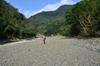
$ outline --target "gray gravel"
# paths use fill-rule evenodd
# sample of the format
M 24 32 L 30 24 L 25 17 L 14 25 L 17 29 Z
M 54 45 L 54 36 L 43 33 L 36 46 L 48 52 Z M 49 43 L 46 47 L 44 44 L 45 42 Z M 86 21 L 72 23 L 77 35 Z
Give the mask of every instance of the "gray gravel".
M 100 41 L 99 40 L 96 42 L 94 41 L 92 40 L 73 39 L 64 39 L 61 37 L 48 37 L 46 43 L 46 45 L 43 44 L 42 39 L 43 38 L 40 38 L 32 40 L 21 42 L 15 44 L 11 43 L 13 44 L 1 45 L 0 48 L 0 66 L 100 66 L 100 52 L 98 51 L 93 50 L 94 49 L 98 49 L 96 48 L 100 49 L 99 44 Z M 96 43 L 96 45 L 94 44 Z M 92 51 L 91 49 L 92 48 Z

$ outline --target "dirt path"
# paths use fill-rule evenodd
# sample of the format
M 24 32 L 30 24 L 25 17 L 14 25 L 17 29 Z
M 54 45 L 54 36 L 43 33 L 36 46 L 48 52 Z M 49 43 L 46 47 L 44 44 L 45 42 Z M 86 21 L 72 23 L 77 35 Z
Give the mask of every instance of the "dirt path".
M 42 39 L 40 38 L 34 40 L 24 41 L 26 42 L 22 42 L 16 43 L 18 44 L 0 46 L 0 66 L 100 66 L 100 52 L 93 51 L 82 46 L 79 46 L 80 40 L 76 39 L 63 39 L 60 37 L 48 37 L 46 43 L 47 41 L 46 45 L 43 45 L 42 43 Z

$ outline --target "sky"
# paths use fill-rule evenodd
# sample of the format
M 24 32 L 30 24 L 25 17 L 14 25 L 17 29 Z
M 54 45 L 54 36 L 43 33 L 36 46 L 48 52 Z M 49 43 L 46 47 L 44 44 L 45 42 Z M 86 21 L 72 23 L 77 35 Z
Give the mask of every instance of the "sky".
M 28 18 L 33 15 L 34 15 L 43 11 L 53 11 L 60 7 L 60 6 L 65 5 L 71 5 L 76 3 L 80 1 L 81 0 L 5 0 L 20 11 L 19 12 L 23 13 L 27 18 Z

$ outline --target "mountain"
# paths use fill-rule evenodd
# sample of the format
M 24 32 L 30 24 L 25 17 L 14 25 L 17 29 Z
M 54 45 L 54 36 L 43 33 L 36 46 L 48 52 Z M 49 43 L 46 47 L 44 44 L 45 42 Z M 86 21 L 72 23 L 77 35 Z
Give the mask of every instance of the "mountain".
M 72 5 L 64 5 L 58 8 L 57 10 L 54 11 L 42 12 L 37 14 L 33 16 L 32 16 L 28 19 L 28 22 L 29 22 L 35 26 L 37 26 L 35 27 L 37 29 L 37 32 L 39 32 L 39 33 L 44 33 L 49 30 L 48 29 L 50 29 L 48 26 L 50 26 L 52 28 L 49 32 L 51 32 L 52 31 L 52 29 L 54 30 L 55 29 L 56 31 L 57 27 L 59 27 L 65 21 L 65 13 L 66 13 L 66 11 L 68 11 L 70 7 L 71 9 Z M 54 29 L 53 28 L 55 25 L 59 25 L 55 27 Z M 55 31 L 53 31 L 54 33 Z M 55 28 L 56 28 L 56 29 Z
M 57 19 L 59 17 L 63 17 L 65 13 L 67 10 L 68 9 L 72 6 L 70 5 L 64 5 L 62 6 L 55 11 L 42 12 L 30 17 L 28 20 L 28 21 L 34 23 L 32 24 L 37 23 L 45 23 L 46 21 L 46 24 L 49 20 L 51 22 L 55 20 L 55 17 Z
M 0 40 L 7 39 L 11 40 L 9 39 L 21 38 L 25 38 L 31 36 L 29 35 L 33 35 L 32 30 L 31 32 L 31 27 L 26 28 L 28 27 L 26 26 L 30 26 L 28 22 L 26 22 L 26 19 L 24 15 L 20 13 L 19 13 L 18 9 L 17 9 L 8 3 L 4 0 L 0 0 Z

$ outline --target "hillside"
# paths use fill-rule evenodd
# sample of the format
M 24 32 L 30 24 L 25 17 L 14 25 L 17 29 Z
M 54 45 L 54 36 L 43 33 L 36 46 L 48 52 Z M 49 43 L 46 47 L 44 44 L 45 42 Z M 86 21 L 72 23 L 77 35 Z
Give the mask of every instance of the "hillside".
M 64 5 L 57 9 L 56 11 L 48 11 L 48 12 L 42 12 L 35 15 L 35 16 L 32 16 L 28 20 L 30 23 L 32 23 L 33 25 L 36 26 L 37 32 L 39 32 L 39 33 L 54 32 L 50 34 L 54 34 L 57 33 L 58 27 L 59 27 L 59 25 L 61 25 L 65 21 L 65 14 L 67 10 L 69 10 L 70 7 L 73 7 L 71 5 Z M 56 25 L 58 25 L 57 27 Z M 55 28 L 53 28 L 54 26 Z M 52 29 L 54 30 L 52 31 Z M 41 29 L 42 29 L 42 32 Z M 56 29 L 56 32 L 55 32 Z M 49 26 L 50 26 L 50 27 Z M 55 26 L 56 26 L 56 27 Z M 49 28 L 48 27 L 49 27 Z M 44 29 L 44 30 L 43 30 Z
M 32 37 L 33 33 L 29 31 L 31 31 L 31 29 L 29 26 L 28 28 L 26 27 L 31 25 L 27 24 L 29 23 L 25 21 L 26 19 L 24 15 L 20 13 L 19 13 L 18 9 L 17 9 L 8 3 L 4 0 L 0 0 L 0 40 L 10 39 L 8 40 L 13 39 L 21 38 L 19 39 L 29 37 L 31 35 Z

